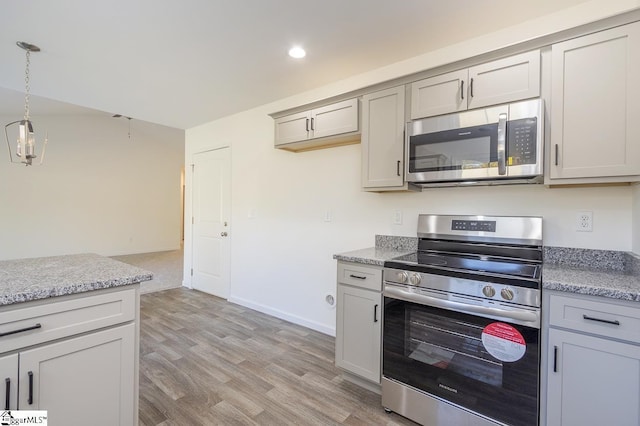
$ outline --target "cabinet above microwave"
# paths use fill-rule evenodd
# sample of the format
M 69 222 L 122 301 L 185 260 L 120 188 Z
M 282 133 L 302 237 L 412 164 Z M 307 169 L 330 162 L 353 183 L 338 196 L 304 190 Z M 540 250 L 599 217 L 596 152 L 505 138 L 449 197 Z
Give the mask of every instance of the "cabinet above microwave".
M 511 102 L 540 96 L 540 50 L 535 50 L 443 74 L 417 81 L 411 84 L 411 112 L 410 116 L 412 120 L 444 114 Z

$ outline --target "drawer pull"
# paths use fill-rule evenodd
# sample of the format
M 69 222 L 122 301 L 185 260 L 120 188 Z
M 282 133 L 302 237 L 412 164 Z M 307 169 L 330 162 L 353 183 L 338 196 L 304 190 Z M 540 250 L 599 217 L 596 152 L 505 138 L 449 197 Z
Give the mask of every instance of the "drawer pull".
M 5 380 L 6 384 L 6 393 L 5 410 L 9 410 L 10 408 L 10 396 L 11 382 L 10 378 L 6 378 Z
M 27 401 L 29 405 L 32 405 L 33 403 L 33 373 L 34 372 L 30 371 L 28 373 L 29 382 L 28 401 Z
M 352 274 L 350 274 L 350 277 L 356 279 L 365 280 L 366 278 L 366 276 L 360 276 Z
M 0 337 L 4 337 L 6 336 L 24 332 L 33 330 L 41 328 L 43 326 L 39 323 L 37 323 L 37 324 L 33 326 L 7 332 L 1 333 L 0 332 Z
M 621 323 L 617 320 L 608 320 L 592 317 L 588 316 L 583 314 L 583 319 L 591 321 L 593 321 L 605 323 L 619 326 L 620 324 Z

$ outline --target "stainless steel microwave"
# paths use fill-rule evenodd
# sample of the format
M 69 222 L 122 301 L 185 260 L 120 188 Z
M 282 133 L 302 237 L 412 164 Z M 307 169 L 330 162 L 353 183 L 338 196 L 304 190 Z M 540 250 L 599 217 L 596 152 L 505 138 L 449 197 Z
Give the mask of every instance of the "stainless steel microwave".
M 501 105 L 412 121 L 407 124 L 406 153 L 406 182 L 425 187 L 477 184 L 537 183 L 542 182 L 543 166 L 543 110 L 544 106 L 541 98 L 527 101 Z

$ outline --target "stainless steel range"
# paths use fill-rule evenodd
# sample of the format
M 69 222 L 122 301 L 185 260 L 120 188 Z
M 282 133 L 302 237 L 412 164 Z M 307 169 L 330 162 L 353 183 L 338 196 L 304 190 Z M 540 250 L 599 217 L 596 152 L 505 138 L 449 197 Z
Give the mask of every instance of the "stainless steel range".
M 537 425 L 539 402 L 540 304 L 542 253 L 542 217 L 465 216 L 420 215 L 418 223 L 418 252 L 385 262 L 384 269 L 383 358 L 382 401 L 384 408 L 426 425 Z

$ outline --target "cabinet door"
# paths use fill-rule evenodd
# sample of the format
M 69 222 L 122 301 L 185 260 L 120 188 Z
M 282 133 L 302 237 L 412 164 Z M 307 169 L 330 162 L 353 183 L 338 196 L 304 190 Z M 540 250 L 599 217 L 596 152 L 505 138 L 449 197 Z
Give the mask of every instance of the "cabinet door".
M 352 373 L 379 384 L 381 373 L 381 315 L 382 297 L 380 292 L 362 289 L 344 285 L 338 285 L 337 300 L 336 347 L 336 365 Z
M 597 425 L 636 426 L 640 425 L 640 346 L 638 346 L 556 329 L 550 329 L 549 334 L 547 410 L 547 426 L 574 426 Z
M 274 123 L 275 127 L 275 145 L 278 145 L 307 140 L 309 138 L 311 111 L 306 111 L 300 113 L 294 114 L 276 119 Z
M 459 111 L 467 109 L 467 87 L 466 83 L 468 75 L 467 69 L 457 71 L 421 80 L 411 84 L 411 119 L 416 119 L 443 114 Z
M 640 56 L 640 23 L 635 23 L 552 45 L 552 69 L 550 178 L 610 177 L 640 174 L 640 144 L 637 139 L 640 132 Z
M 469 68 L 468 109 L 510 102 L 540 96 L 540 50 L 534 51 L 512 56 Z
M 352 99 L 336 103 L 312 110 L 311 117 L 311 138 L 318 138 L 358 131 L 358 98 Z
M 18 372 L 18 354 L 8 355 L 9 356 L 0 357 L 0 403 L 2 407 L 2 410 L 17 409 Z
M 404 108 L 405 90 L 403 86 L 362 96 L 362 133 L 361 137 L 362 149 L 362 184 L 363 188 L 386 187 L 401 187 L 404 182 Z
M 20 353 L 20 383 L 19 408 L 23 410 L 48 410 L 48 417 L 51 424 L 109 426 L 118 425 L 125 426 L 137 424 L 137 414 L 134 409 L 135 405 L 135 328 L 134 324 L 126 325 L 74 338 Z M 32 401 L 28 401 L 31 393 Z

